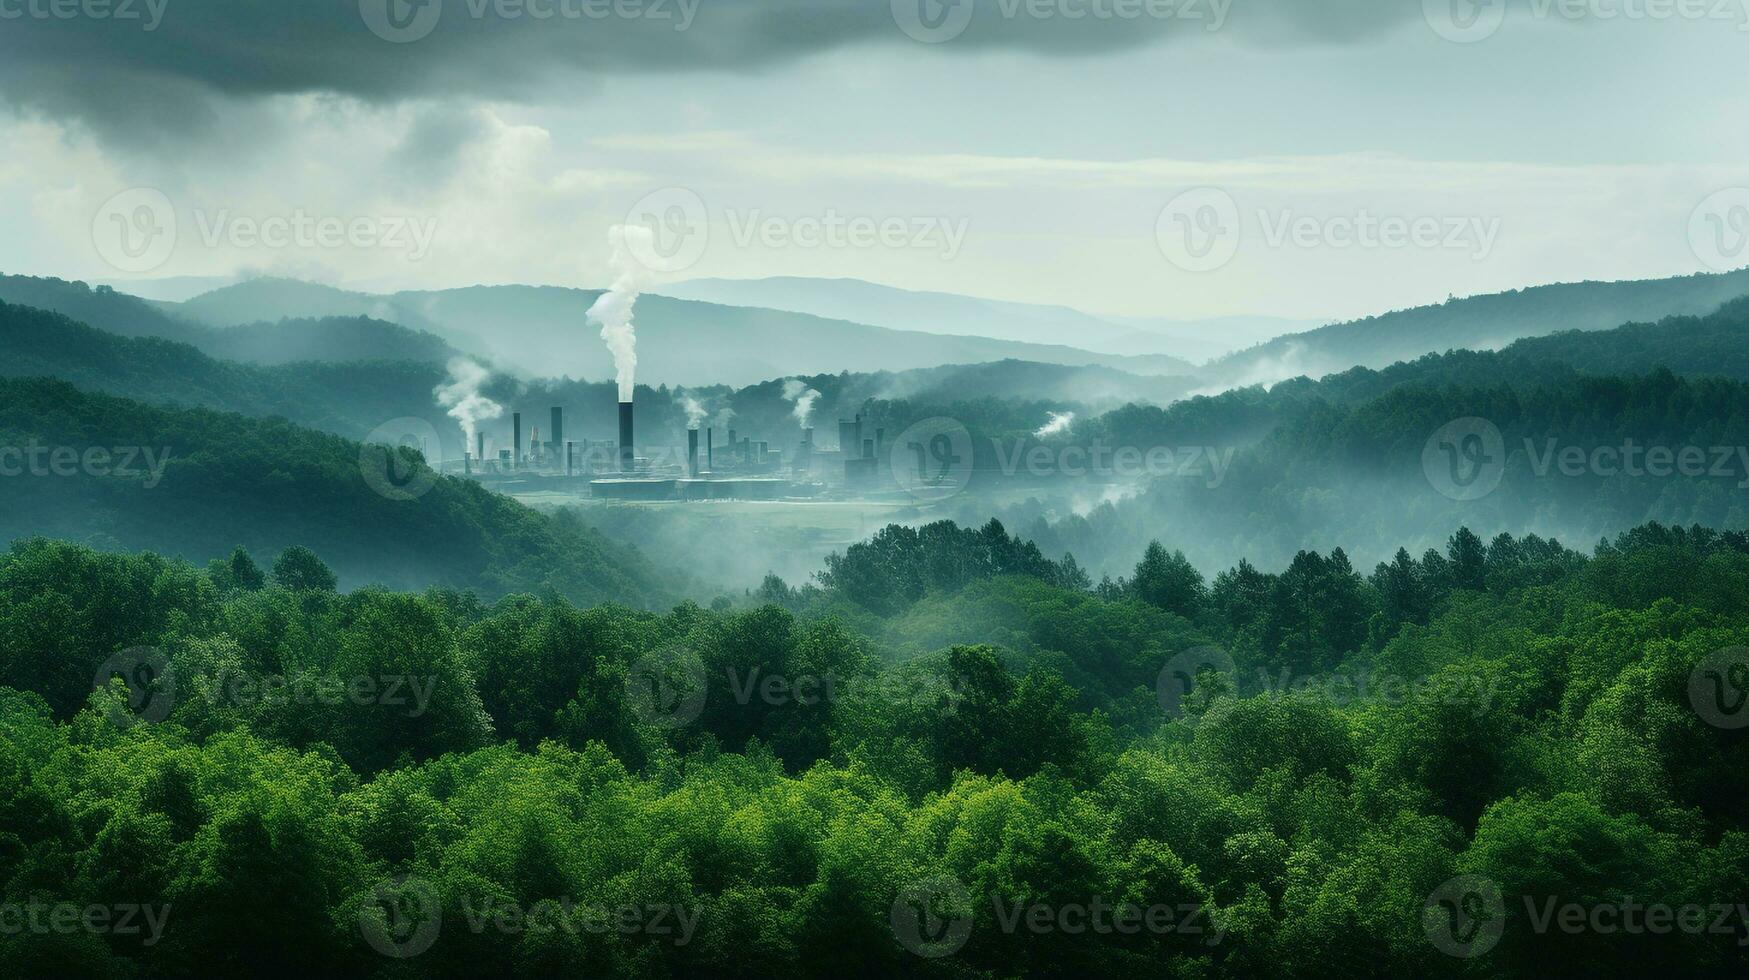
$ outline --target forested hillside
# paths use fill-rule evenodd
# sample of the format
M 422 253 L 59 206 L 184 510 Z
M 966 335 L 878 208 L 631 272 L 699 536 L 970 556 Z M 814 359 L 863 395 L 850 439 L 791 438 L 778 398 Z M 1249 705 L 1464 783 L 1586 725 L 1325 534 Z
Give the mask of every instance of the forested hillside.
M 1501 348 L 1520 339 L 1564 332 L 1606 330 L 1623 323 L 1650 321 L 1669 316 L 1701 316 L 1749 294 L 1749 269 L 1732 272 L 1638 281 L 1560 283 L 1446 301 L 1442 304 L 1410 308 L 1280 337 L 1213 362 L 1202 373 L 1212 381 L 1222 383 L 1265 383 L 1300 374 L 1316 376 L 1357 366 L 1377 368 L 1426 354 L 1460 348 L 1475 350 Z
M 55 279 L 0 275 L 0 301 L 51 311 L 121 337 L 156 337 L 188 344 L 215 358 L 268 365 L 308 361 L 342 363 L 362 360 L 415 361 L 441 365 L 458 352 L 430 333 L 363 315 L 313 315 L 265 320 L 258 316 L 210 327 L 181 314 L 175 304 L 153 304 L 103 285 L 93 289 L 85 283 Z
M 318 555 L 295 551 L 266 569 L 242 551 L 203 570 L 171 559 L 101 555 L 65 544 L 26 541 L 0 557 L 0 889 L 21 909 L 144 904 L 134 930 L 0 935 L 0 957 L 11 975 L 168 976 L 897 976 L 1726 976 L 1741 971 L 1745 924 L 1735 911 L 1749 879 L 1749 769 L 1734 684 L 1749 634 L 1749 539 L 1648 525 L 1583 555 L 1542 539 L 1452 534 L 1444 548 L 1364 572 L 1338 550 L 1302 553 L 1279 571 L 1239 564 L 1209 582 L 1164 548 L 1096 592 L 995 525 L 974 532 L 943 525 L 916 536 L 897 528 L 838 558 L 817 588 L 767 583 L 763 604 L 651 613 L 520 595 L 489 604 L 458 593 L 335 592 Z M 1548 923 L 1629 908 L 1672 924 L 1663 930 L 1566 930 Z
M 677 573 L 655 569 L 634 550 L 609 541 L 568 514 L 543 516 L 469 481 L 437 477 L 413 449 L 374 448 L 286 423 L 200 409 L 171 409 L 80 391 L 62 381 L 0 379 L 0 446 L 8 447 L 0 490 L 0 540 L 40 535 L 87 543 L 109 550 L 149 550 L 199 561 L 228 554 L 238 544 L 268 556 L 301 544 L 322 550 L 348 587 L 375 582 L 412 590 L 434 584 L 498 595 L 511 591 L 551 589 L 580 602 L 662 602 L 675 595 Z

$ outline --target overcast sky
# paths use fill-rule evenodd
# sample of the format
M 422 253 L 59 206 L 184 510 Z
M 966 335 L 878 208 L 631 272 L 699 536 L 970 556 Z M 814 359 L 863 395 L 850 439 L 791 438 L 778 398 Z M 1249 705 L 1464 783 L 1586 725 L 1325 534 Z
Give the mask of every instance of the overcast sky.
M 660 277 L 836 276 L 1122 314 L 1182 317 L 1246 313 L 1340 318 L 1549 281 L 1667 276 L 1749 263 L 1749 0 L 1613 0 L 1495 9 L 1466 0 L 1178 0 L 856 0 L 425 0 L 0 0 L 0 271 L 90 279 L 270 272 L 379 288 L 518 282 L 604 286 L 609 225 L 631 219 L 658 223 Z

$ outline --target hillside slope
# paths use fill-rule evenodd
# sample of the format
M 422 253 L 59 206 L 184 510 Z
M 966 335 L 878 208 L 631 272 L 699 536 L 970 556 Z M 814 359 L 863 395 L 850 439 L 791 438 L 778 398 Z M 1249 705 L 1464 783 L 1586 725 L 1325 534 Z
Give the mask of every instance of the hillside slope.
M 665 604 L 679 593 L 672 577 L 654 568 L 635 550 L 613 543 L 569 514 L 543 515 L 468 481 L 435 477 L 411 451 L 402 450 L 392 465 L 379 449 L 283 422 L 199 409 L 167 408 L 81 391 L 64 382 L 41 379 L 0 380 L 0 446 L 20 448 L 25 459 L 9 454 L 7 469 L 21 471 L 0 481 L 0 540 L 40 535 L 76 541 L 108 550 L 149 550 L 199 561 L 226 555 L 240 543 L 257 555 L 273 555 L 292 545 L 307 545 L 327 560 L 348 587 L 375 582 L 407 590 L 435 585 L 476 590 L 487 596 L 552 589 L 581 603 Z M 394 465 L 393 487 L 429 487 L 411 499 L 393 499 L 367 483 L 367 473 L 385 474 Z M 75 464 L 55 463 L 56 449 L 76 454 Z
M 1652 321 L 1675 315 L 1701 316 L 1749 293 L 1749 269 L 1725 274 L 1705 274 L 1655 280 L 1555 284 L 1448 301 L 1442 304 L 1403 310 L 1281 337 L 1214 362 L 1204 372 L 1213 385 L 1268 383 L 1302 374 L 1314 377 L 1356 366 L 1379 368 L 1426 354 L 1455 349 L 1497 349 L 1520 339 L 1576 330 L 1606 330 L 1628 322 Z

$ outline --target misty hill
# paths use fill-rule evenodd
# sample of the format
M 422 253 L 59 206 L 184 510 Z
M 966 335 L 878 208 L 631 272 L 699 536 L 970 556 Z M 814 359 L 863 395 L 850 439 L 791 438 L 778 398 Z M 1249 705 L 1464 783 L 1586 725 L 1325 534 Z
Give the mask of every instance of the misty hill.
M 122 337 L 158 337 L 189 344 L 216 358 L 265 364 L 282 364 L 301 361 L 411 360 L 442 364 L 458 353 L 438 337 L 397 324 L 350 314 L 320 314 L 271 322 L 260 316 L 214 327 L 186 316 L 175 304 L 153 303 L 109 288 L 51 278 L 0 276 L 0 300 L 59 313 Z
M 697 279 L 660 287 L 662 295 L 729 305 L 763 307 L 904 330 L 985 337 L 1040 344 L 1070 343 L 1077 347 L 1115 355 L 1168 355 L 1198 363 L 1265 339 L 1315 326 L 1318 322 L 1261 317 L 1227 317 L 1204 320 L 1119 317 L 1089 314 L 1069 307 L 1008 302 L 941 292 L 908 290 L 855 279 L 824 279 L 800 277 L 774 277 L 750 280 Z
M 274 416 L 350 438 L 360 438 L 392 419 L 419 417 L 439 433 L 445 458 L 458 459 L 461 449 L 455 425 L 431 394 L 446 374 L 435 364 L 407 361 L 334 363 L 308 362 L 268 366 L 219 360 L 188 344 L 151 337 L 122 337 L 47 311 L 0 302 L 0 377 L 56 377 L 86 389 L 159 404 L 208 408 L 260 417 Z M 1134 375 L 1107 368 L 1002 361 L 897 372 L 809 376 L 808 383 L 821 393 L 814 416 L 822 445 L 833 444 L 835 419 L 857 414 L 869 400 L 902 399 L 921 405 L 984 402 L 967 420 L 997 431 L 1032 431 L 1061 411 L 1084 416 L 1130 402 L 1165 404 L 1182 395 L 1189 382 L 1182 379 Z M 510 412 L 521 411 L 532 426 L 544 425 L 550 406 L 566 407 L 569 436 L 575 439 L 612 439 L 618 435 L 613 382 L 554 379 L 520 380 L 499 374 L 483 389 L 503 406 L 506 414 L 481 426 L 492 446 L 508 446 Z M 749 435 L 787 447 L 799 439 L 800 425 L 780 380 L 738 388 L 713 386 L 683 393 L 700 401 L 711 415 Z M 687 419 L 680 393 L 641 385 L 636 394 L 641 439 L 653 445 L 683 445 Z
M 637 304 L 639 382 L 650 384 L 750 384 L 785 375 L 897 370 L 1009 359 L 1073 365 L 1101 365 L 1140 374 L 1183 375 L 1195 370 L 1188 362 L 1168 356 L 1121 357 L 1067 346 L 898 330 L 777 310 L 703 303 L 646 293 Z M 256 279 L 164 308 L 205 324 L 219 325 L 280 317 L 370 316 L 439 335 L 455 346 L 533 376 L 611 377 L 614 372 L 609 354 L 585 316 L 600 291 L 546 286 L 479 286 L 431 292 L 403 292 L 379 296 L 289 280 Z
M 1270 383 L 1301 374 L 1314 377 L 1356 366 L 1377 368 L 1430 353 L 1454 349 L 1497 349 L 1519 339 L 1574 330 L 1593 331 L 1675 315 L 1703 315 L 1749 292 L 1749 269 L 1723 274 L 1705 274 L 1657 280 L 1555 284 L 1461 299 L 1389 313 L 1278 338 L 1209 364 L 1205 372 L 1214 384 Z
M 430 477 L 429 489 L 415 499 L 391 499 L 366 482 L 367 469 L 389 466 L 380 447 L 366 452 L 358 443 L 272 419 L 262 420 L 201 409 L 173 409 L 80 391 L 65 382 L 43 379 L 0 380 L 0 445 L 70 449 L 82 461 L 93 448 L 108 454 L 106 463 L 52 469 L 45 454 L 41 471 L 27 463 L 25 473 L 0 480 L 0 540 L 44 534 L 109 550 L 148 550 L 200 561 L 226 555 L 239 544 L 268 557 L 294 544 L 307 545 L 327 560 L 348 587 L 374 583 L 418 590 L 434 584 L 491 595 L 550 588 L 579 602 L 665 603 L 677 593 L 671 577 L 654 569 L 637 551 L 614 544 L 567 512 L 545 516 L 468 481 L 434 477 L 411 450 L 398 450 L 396 487 L 413 486 Z
M 154 337 L 122 337 L 57 313 L 0 302 L 0 377 L 55 377 L 86 389 L 155 403 L 231 411 L 253 416 L 282 416 L 296 423 L 358 439 L 389 420 L 415 415 L 444 431 L 454 425 L 432 401 L 431 390 L 445 375 L 437 365 L 412 361 L 357 362 L 338 364 L 313 361 L 271 366 L 232 362 L 212 357 L 192 345 Z

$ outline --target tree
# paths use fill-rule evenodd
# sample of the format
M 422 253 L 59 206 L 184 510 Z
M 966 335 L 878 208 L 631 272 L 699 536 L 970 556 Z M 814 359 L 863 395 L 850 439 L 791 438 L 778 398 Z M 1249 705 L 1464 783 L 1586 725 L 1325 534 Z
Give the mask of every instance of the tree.
M 283 551 L 273 566 L 273 575 L 275 583 L 292 591 L 334 592 L 337 587 L 337 577 L 321 559 L 308 549 L 301 546 L 293 546 Z
M 1130 584 L 1131 592 L 1140 600 L 1192 620 L 1207 604 L 1208 594 L 1203 577 L 1179 550 L 1168 554 L 1158 540 L 1150 543 L 1136 569 Z
M 227 563 L 227 567 L 231 583 L 234 587 L 248 591 L 257 591 L 266 586 L 266 576 L 243 546 L 238 546 L 232 553 Z

